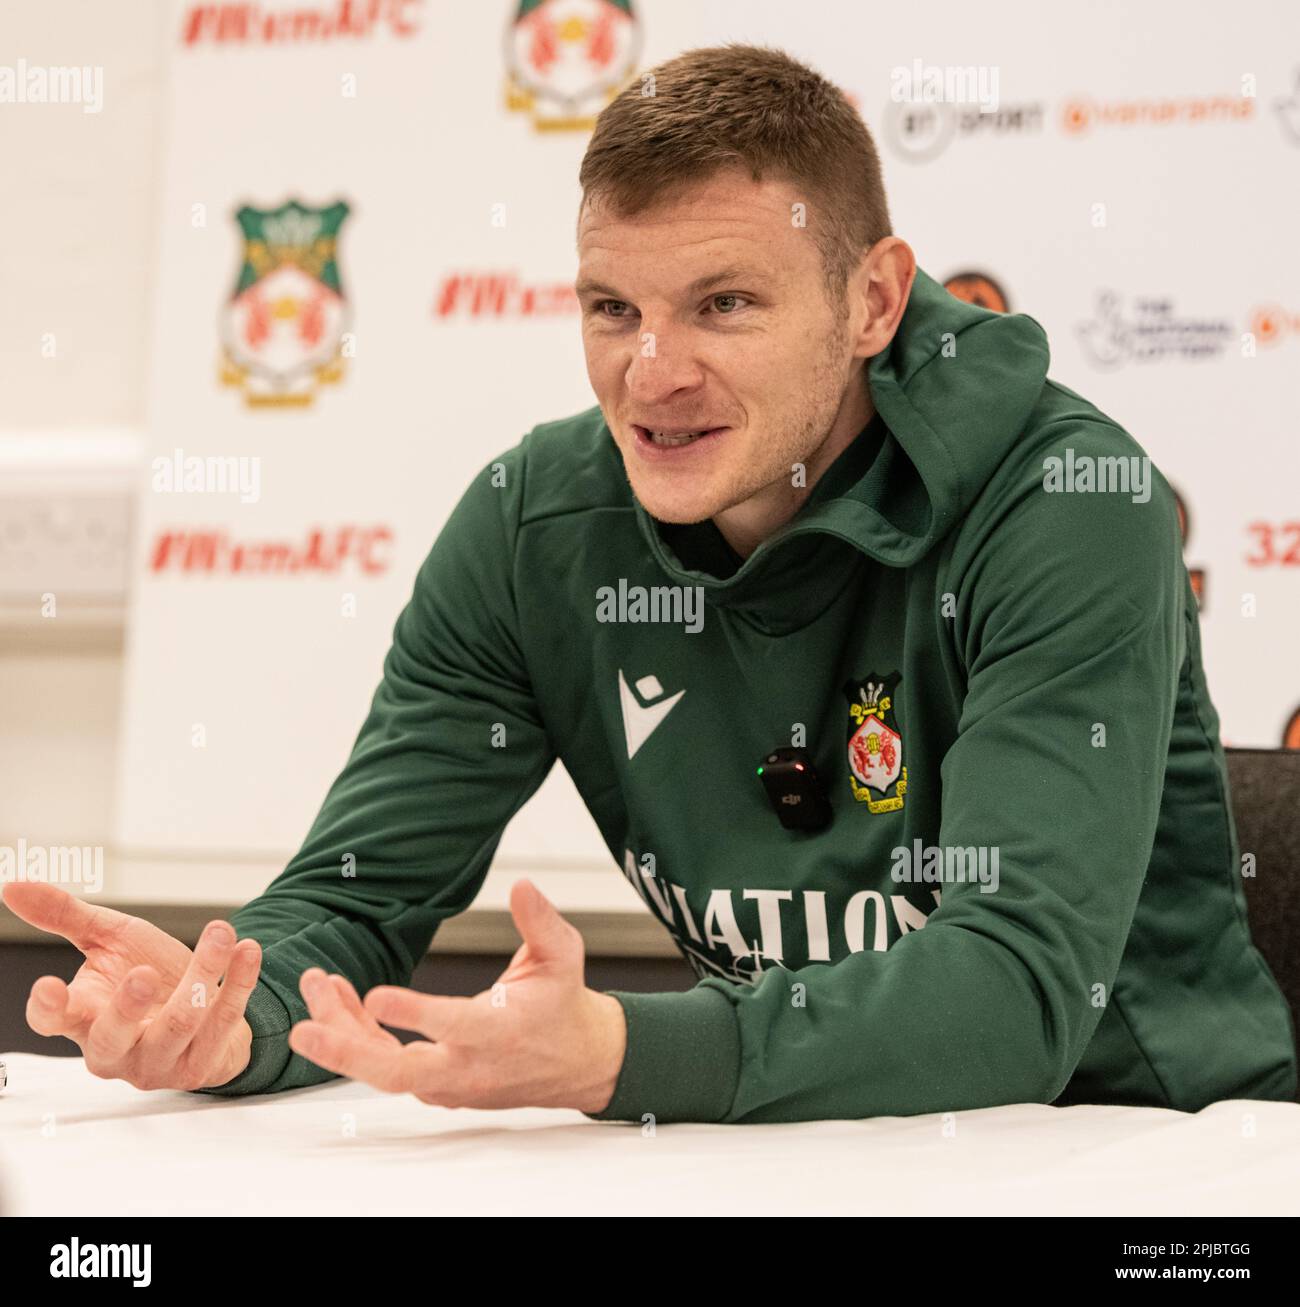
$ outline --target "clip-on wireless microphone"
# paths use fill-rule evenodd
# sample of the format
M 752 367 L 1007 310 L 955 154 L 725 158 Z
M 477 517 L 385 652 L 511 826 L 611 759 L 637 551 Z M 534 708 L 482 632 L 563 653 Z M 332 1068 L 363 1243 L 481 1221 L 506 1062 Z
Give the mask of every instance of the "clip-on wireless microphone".
M 758 775 L 762 781 L 769 800 L 783 827 L 790 830 L 819 831 L 830 824 L 833 814 L 828 795 L 807 751 L 801 748 L 781 747 L 772 751 L 758 767 Z

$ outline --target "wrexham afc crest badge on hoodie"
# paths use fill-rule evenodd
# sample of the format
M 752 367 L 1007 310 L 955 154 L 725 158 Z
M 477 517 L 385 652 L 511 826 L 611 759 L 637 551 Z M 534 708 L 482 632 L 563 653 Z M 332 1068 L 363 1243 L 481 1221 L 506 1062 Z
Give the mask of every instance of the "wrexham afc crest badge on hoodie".
M 894 700 L 900 678 L 896 672 L 882 676 L 872 673 L 864 677 L 847 682 L 843 688 L 849 700 L 848 741 L 847 746 L 850 785 L 855 801 L 865 803 L 872 814 L 902 810 L 907 789 L 907 769 L 903 761 L 903 740 L 898 726 Z

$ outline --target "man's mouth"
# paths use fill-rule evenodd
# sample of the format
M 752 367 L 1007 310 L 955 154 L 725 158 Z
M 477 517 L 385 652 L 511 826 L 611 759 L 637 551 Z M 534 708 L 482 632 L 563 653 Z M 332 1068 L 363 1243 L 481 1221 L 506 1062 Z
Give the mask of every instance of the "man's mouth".
M 644 426 L 633 424 L 639 442 L 661 449 L 677 448 L 693 444 L 706 437 L 713 436 L 728 429 L 724 427 L 713 427 L 690 431 L 676 428 L 664 430 L 653 430 Z

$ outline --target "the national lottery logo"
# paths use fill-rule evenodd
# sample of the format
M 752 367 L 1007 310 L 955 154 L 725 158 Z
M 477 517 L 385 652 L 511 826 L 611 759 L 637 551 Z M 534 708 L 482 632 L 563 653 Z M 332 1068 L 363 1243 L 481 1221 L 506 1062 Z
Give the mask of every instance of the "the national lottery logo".
M 893 812 L 903 808 L 908 785 L 907 769 L 903 762 L 903 740 L 898 728 L 894 700 L 899 679 L 896 673 L 881 677 L 872 673 L 845 683 L 844 691 L 849 701 L 847 754 L 850 774 L 849 783 L 855 800 L 866 804 L 871 813 Z
M 343 200 L 322 208 L 313 208 L 291 199 L 277 209 L 240 208 L 234 215 L 243 239 L 241 265 L 221 322 L 222 358 L 220 380 L 241 390 L 250 406 L 305 406 L 312 403 L 320 386 L 340 381 L 344 374 L 345 339 L 351 315 L 339 278 L 338 234 L 350 210 Z
M 1117 292 L 1107 289 L 1098 292 L 1093 318 L 1078 323 L 1076 331 L 1086 359 L 1095 366 L 1107 370 L 1129 362 L 1152 363 L 1175 360 L 1201 361 L 1223 355 L 1236 334 L 1230 321 L 1223 318 L 1192 318 L 1175 314 L 1172 300 L 1167 297 L 1138 297 L 1127 307 Z
M 507 108 L 529 113 L 537 130 L 592 130 L 597 113 L 619 92 L 633 74 L 641 47 L 641 29 L 630 0 L 521 0 L 506 36 Z

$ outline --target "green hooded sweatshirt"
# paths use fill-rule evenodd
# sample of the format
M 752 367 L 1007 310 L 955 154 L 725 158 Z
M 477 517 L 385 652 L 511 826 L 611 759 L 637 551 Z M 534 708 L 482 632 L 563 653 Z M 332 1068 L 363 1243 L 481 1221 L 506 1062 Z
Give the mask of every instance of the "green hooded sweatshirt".
M 627 1052 L 605 1118 L 748 1123 L 926 1113 L 1024 1102 L 1149 1104 L 1191 1111 L 1222 1098 L 1290 1099 L 1297 1092 L 1294 1034 L 1285 1000 L 1249 935 L 1217 716 L 1202 674 L 1196 605 L 1181 555 L 1174 494 L 1126 431 L 1077 394 L 1049 379 L 1046 335 L 1034 319 L 966 305 L 919 271 L 895 340 L 868 365 L 876 416 L 824 474 L 797 515 L 742 562 L 712 524 L 659 524 L 637 503 L 599 408 L 538 427 L 475 478 L 436 540 L 398 622 L 370 713 L 302 848 L 266 892 L 234 915 L 238 935 L 261 941 L 265 963 L 247 1013 L 254 1035 L 251 1064 L 217 1094 L 274 1092 L 331 1078 L 286 1045 L 290 1024 L 308 1018 L 297 980 L 312 965 L 345 974 L 359 989 L 408 982 L 440 922 L 472 904 L 506 823 L 561 758 L 622 870 L 695 969 L 699 983 L 685 993 L 614 993 L 627 1015 Z M 803 746 L 830 796 L 832 823 L 815 833 L 784 827 L 756 770 L 781 745 Z

